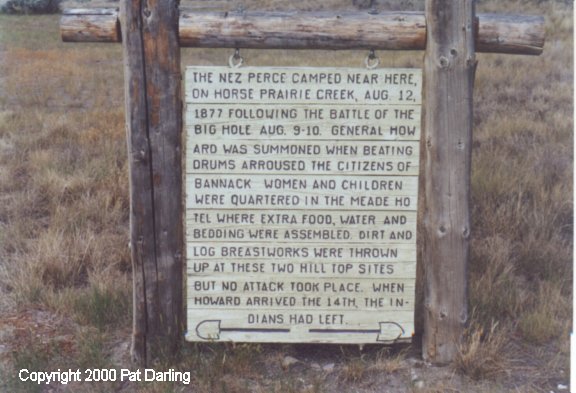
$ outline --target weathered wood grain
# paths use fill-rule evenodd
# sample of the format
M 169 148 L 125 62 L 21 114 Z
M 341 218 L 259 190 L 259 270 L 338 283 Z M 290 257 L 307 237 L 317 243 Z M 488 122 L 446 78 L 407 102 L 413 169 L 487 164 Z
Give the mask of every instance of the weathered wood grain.
M 120 24 L 118 18 L 118 9 L 72 9 L 63 11 L 60 21 L 60 28 L 61 38 L 63 42 L 121 42 L 121 37 Z
M 74 9 L 66 9 L 62 10 L 62 15 L 70 16 L 77 15 L 75 16 L 94 15 L 108 15 L 110 19 L 114 18 L 119 19 L 119 8 L 76 8 Z
M 329 13 L 311 12 L 193 12 L 182 10 L 179 22 L 179 33 L 180 45 L 184 47 L 252 48 L 265 49 L 279 48 L 308 49 L 365 49 L 388 50 L 424 50 L 426 45 L 426 20 L 423 12 L 390 12 L 382 11 L 373 15 L 366 12 Z M 540 16 L 478 14 L 477 52 L 537 55 L 542 54 L 545 38 L 544 18 Z M 81 9 L 65 11 L 61 23 L 62 37 L 67 42 L 120 42 L 120 36 L 112 33 L 112 26 L 117 26 L 118 12 L 113 9 Z
M 476 38 L 475 49 L 477 53 L 499 53 L 533 55 L 540 55 L 543 51 L 545 40 L 545 25 L 543 16 L 508 15 L 490 14 L 478 14 L 479 21 L 478 32 Z
M 434 363 L 448 363 L 455 359 L 467 319 L 467 266 L 469 255 L 470 223 L 470 188 L 472 121 L 472 89 L 476 64 L 474 41 L 474 29 L 475 13 L 473 0 L 457 1 L 428 0 L 425 5 L 429 31 L 424 65 L 425 75 L 424 93 L 426 105 L 423 132 L 424 160 L 423 167 L 425 209 L 423 213 L 422 228 L 423 242 L 422 261 L 425 272 L 425 302 L 423 342 L 423 355 L 425 359 Z
M 139 364 L 149 364 L 156 355 L 174 353 L 179 344 L 182 327 L 183 302 L 182 295 L 182 259 L 183 251 L 181 157 L 182 106 L 181 98 L 180 55 L 177 30 L 178 16 L 177 2 L 145 2 L 138 0 L 124 0 L 122 4 L 124 18 L 123 29 L 127 135 L 130 172 L 130 242 L 132 254 L 134 295 L 132 354 Z
M 357 13 L 320 12 L 312 13 L 295 12 L 239 13 L 234 12 L 190 13 L 183 12 L 180 22 L 181 42 L 183 46 L 193 47 L 266 48 L 302 49 L 307 48 L 342 49 L 386 49 L 403 50 L 425 47 L 425 20 L 422 14 L 407 12 L 384 12 L 374 15 L 365 12 Z

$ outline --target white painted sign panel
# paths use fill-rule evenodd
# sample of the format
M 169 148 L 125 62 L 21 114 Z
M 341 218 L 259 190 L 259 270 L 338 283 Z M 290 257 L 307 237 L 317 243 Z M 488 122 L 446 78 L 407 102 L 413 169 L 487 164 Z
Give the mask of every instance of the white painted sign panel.
M 421 70 L 415 69 L 268 68 L 188 67 L 186 71 L 186 142 L 185 161 L 187 276 L 187 341 L 362 343 L 388 342 L 410 338 L 413 332 L 416 260 L 416 229 L 421 103 Z

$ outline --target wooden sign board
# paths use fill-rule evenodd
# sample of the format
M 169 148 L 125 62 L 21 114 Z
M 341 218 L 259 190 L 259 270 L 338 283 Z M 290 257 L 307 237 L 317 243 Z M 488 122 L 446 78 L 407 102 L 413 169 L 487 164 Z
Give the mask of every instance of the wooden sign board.
M 185 164 L 187 275 L 187 341 L 202 341 L 336 343 L 373 343 L 409 339 L 413 334 L 416 258 L 416 228 L 421 106 L 421 71 L 416 69 L 262 68 L 188 67 L 186 71 L 186 160 Z

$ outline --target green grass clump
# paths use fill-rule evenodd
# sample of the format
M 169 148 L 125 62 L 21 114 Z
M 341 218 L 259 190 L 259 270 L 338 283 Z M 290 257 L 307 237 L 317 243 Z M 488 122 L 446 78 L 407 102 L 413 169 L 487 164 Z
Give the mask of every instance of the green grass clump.
M 21 370 L 25 369 L 31 372 L 40 371 L 52 371 L 53 363 L 55 359 L 62 359 L 63 352 L 57 342 L 46 342 L 38 338 L 33 330 L 22 332 L 18 338 L 22 344 L 18 350 L 13 350 L 10 355 L 10 365 L 7 367 L 0 367 L 0 390 L 18 393 L 34 393 L 42 391 L 42 386 L 35 382 L 29 380 L 25 381 L 20 380 L 18 375 Z
M 130 305 L 129 291 L 107 288 L 102 289 L 96 286 L 87 289 L 76 295 L 73 301 L 73 312 L 79 322 L 85 324 L 96 327 L 101 331 L 111 327 L 115 327 L 125 325 L 130 319 L 131 312 Z

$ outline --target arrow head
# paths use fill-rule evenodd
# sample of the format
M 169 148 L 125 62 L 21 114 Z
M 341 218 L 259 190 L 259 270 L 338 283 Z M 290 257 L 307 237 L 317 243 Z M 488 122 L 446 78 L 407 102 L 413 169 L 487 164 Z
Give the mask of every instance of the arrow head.
M 401 325 L 395 322 L 379 322 L 380 328 L 377 338 L 377 342 L 393 341 L 399 339 L 405 332 Z
M 220 340 L 220 330 L 221 320 L 204 320 L 198 324 L 196 328 L 196 332 L 197 336 L 205 340 Z

